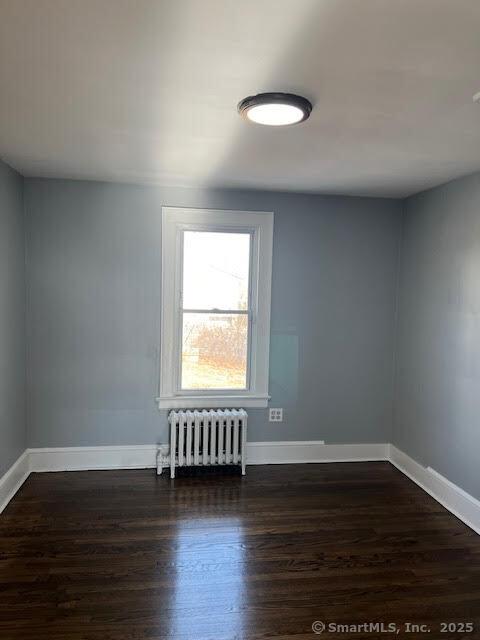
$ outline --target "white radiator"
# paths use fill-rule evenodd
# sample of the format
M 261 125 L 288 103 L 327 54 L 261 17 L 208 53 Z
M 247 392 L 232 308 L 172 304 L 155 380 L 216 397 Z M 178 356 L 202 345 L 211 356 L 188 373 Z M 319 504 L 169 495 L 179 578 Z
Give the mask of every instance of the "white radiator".
M 171 411 L 168 418 L 170 426 L 170 468 L 171 478 L 175 478 L 175 467 L 225 465 L 241 465 L 243 475 L 245 475 L 246 459 L 247 413 L 242 409 L 221 409 L 217 410 Z

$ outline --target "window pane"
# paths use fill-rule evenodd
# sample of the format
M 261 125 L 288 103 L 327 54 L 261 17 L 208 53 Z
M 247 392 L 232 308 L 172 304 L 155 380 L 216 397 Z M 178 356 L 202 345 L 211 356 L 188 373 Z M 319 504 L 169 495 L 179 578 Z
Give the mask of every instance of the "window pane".
M 211 314 L 183 313 L 182 375 L 181 389 L 246 389 L 247 363 L 248 322 L 248 314 Z
M 243 310 L 247 309 L 248 301 L 250 234 L 244 233 L 232 233 L 184 231 L 183 297 L 183 309 L 202 309 Z

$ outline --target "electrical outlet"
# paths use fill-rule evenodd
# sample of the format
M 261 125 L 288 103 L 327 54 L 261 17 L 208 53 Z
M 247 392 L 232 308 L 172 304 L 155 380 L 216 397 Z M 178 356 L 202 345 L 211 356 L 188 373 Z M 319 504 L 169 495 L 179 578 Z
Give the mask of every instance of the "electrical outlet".
M 270 408 L 269 411 L 269 421 L 272 422 L 282 422 L 283 420 L 283 408 Z

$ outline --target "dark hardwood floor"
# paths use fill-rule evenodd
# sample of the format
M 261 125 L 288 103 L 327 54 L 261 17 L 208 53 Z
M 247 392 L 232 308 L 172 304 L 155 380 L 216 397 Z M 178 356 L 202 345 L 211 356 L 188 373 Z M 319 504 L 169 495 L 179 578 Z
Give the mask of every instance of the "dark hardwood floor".
M 197 640 L 341 638 L 480 638 L 480 538 L 387 462 L 249 467 L 245 478 L 235 475 L 204 475 L 176 478 L 156 477 L 153 470 L 33 474 L 0 517 L 0 639 L 5 640 L 138 640 L 166 638 Z M 312 633 L 315 620 L 329 624 L 398 623 L 400 634 L 361 631 Z M 474 623 L 472 634 L 465 631 L 440 630 L 440 623 Z M 403 623 L 427 624 L 431 633 L 406 632 Z

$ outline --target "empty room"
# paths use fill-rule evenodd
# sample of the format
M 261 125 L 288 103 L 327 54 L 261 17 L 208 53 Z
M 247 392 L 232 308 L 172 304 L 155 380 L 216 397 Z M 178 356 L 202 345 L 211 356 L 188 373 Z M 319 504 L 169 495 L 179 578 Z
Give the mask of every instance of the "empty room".
M 0 640 L 149 640 L 480 639 L 480 0 L 0 0 Z

